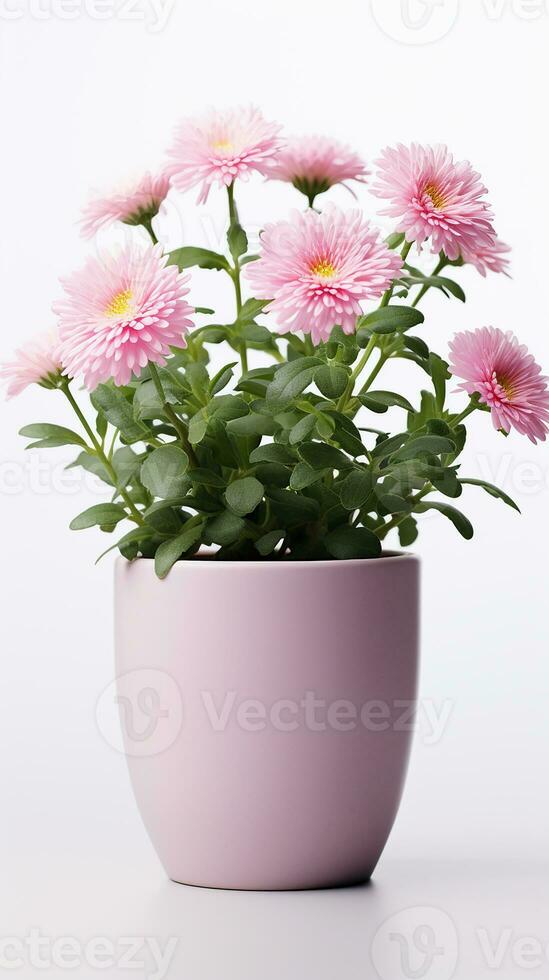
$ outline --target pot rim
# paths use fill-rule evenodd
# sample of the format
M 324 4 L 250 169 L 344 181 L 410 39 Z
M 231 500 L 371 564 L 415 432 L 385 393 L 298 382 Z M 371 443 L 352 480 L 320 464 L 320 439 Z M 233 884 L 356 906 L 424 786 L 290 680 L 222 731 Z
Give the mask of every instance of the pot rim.
M 420 556 L 415 553 L 390 550 L 383 552 L 379 558 L 349 559 L 335 559 L 286 561 L 269 559 L 247 560 L 224 560 L 218 562 L 210 559 L 215 555 L 215 551 L 204 551 L 198 553 L 190 559 L 181 559 L 175 562 L 170 571 L 169 576 L 178 568 L 203 568 L 207 569 L 218 568 L 258 568 L 265 567 L 282 569 L 289 568 L 328 568 L 372 565 L 374 567 L 383 564 L 406 561 L 414 561 L 420 564 Z M 130 561 L 119 554 L 116 559 L 116 564 L 130 566 L 144 563 L 154 568 L 154 558 L 140 557 Z

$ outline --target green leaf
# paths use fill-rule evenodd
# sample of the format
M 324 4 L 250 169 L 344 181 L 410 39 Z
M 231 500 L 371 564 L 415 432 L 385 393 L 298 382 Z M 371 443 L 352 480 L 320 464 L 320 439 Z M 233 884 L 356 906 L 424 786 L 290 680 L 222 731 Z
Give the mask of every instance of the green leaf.
M 257 345 L 261 345 L 270 344 L 273 338 L 273 336 L 268 328 L 262 325 L 255 323 L 248 323 L 240 330 L 240 335 L 248 344 Z
M 336 422 L 332 415 L 325 412 L 318 412 L 316 416 L 316 430 L 320 439 L 327 440 L 334 438 L 334 441 L 339 441 L 335 437 Z
M 118 449 L 114 454 L 112 460 L 112 465 L 115 471 L 117 479 L 116 486 L 118 490 L 123 488 L 131 484 L 139 470 L 143 457 L 135 453 L 133 449 L 129 446 L 125 446 Z
M 378 491 L 376 495 L 383 508 L 392 514 L 404 513 L 412 508 L 410 506 L 404 498 L 397 494 L 388 492 Z
M 236 387 L 235 391 L 243 391 L 250 392 L 255 395 L 265 397 L 266 389 L 268 385 L 273 378 L 275 371 L 275 365 L 271 365 L 260 368 L 254 369 L 242 375 Z
M 339 469 L 349 465 L 350 461 L 340 450 L 335 447 L 319 442 L 303 443 L 298 450 L 300 457 L 314 469 L 330 469 L 335 468 Z
M 239 223 L 237 221 L 231 223 L 230 227 L 227 234 L 227 239 L 230 251 L 233 259 L 237 259 L 246 253 L 248 248 L 248 241 L 246 233 Z
M 75 461 L 66 468 L 73 468 L 80 466 L 97 477 L 110 486 L 114 486 L 111 476 L 104 467 L 104 465 L 96 456 L 86 452 L 81 452 Z
M 331 412 L 330 416 L 335 422 L 335 429 L 332 438 L 345 452 L 354 457 L 359 457 L 366 454 L 366 449 L 363 443 L 360 431 L 348 417 L 341 413 L 337 412 Z
M 412 438 L 398 454 L 398 460 L 412 459 L 420 455 L 425 453 L 437 455 L 444 454 L 453 454 L 455 451 L 455 444 L 449 439 L 441 436 L 431 434 Z
M 268 496 L 273 510 L 280 522 L 286 526 L 291 526 L 313 522 L 317 520 L 319 515 L 319 506 L 317 502 L 302 494 L 295 493 L 291 490 L 279 489 L 271 489 Z
M 503 491 L 503 490 L 492 484 L 482 480 L 470 478 L 461 478 L 459 482 L 463 485 L 469 485 L 481 487 L 492 497 L 500 499 L 515 510 L 520 513 L 520 509 L 513 499 Z
M 145 380 L 137 386 L 133 401 L 133 417 L 138 421 L 167 418 L 164 406 L 166 402 L 172 404 L 177 404 L 181 398 L 181 387 L 172 380 L 167 372 L 163 372 L 161 380 L 166 398 L 161 400 L 153 380 Z
M 251 452 L 249 459 L 251 464 L 262 463 L 279 463 L 285 465 L 292 465 L 295 461 L 295 456 L 284 446 L 277 443 L 269 443 L 258 447 Z
M 218 474 L 206 468 L 194 468 L 188 470 L 186 474 L 186 478 L 193 483 L 197 483 L 203 485 L 218 488 L 224 488 L 227 482 Z
M 349 374 L 347 370 L 341 366 L 331 365 L 323 365 L 315 371 L 314 378 L 314 382 L 318 388 L 325 397 L 335 401 L 340 398 L 347 389 Z
M 364 332 L 383 334 L 399 331 L 403 332 L 424 322 L 424 315 L 418 310 L 411 307 L 392 305 L 377 310 L 360 318 L 357 324 L 357 334 Z
M 238 516 L 242 517 L 254 511 L 263 498 L 264 492 L 264 486 L 255 477 L 246 477 L 235 481 L 228 486 L 225 492 L 225 498 L 230 509 Z
M 426 343 L 421 338 L 407 335 L 403 337 L 403 342 L 405 347 L 410 350 L 419 357 L 427 360 L 429 356 L 429 349 Z
M 436 402 L 437 408 L 439 412 L 443 411 L 446 395 L 446 383 L 451 377 L 447 363 L 435 353 L 431 352 L 429 356 L 429 368 L 435 390 Z
M 300 394 L 304 391 L 313 380 L 316 368 L 323 363 L 318 357 L 300 357 L 295 360 L 281 366 L 277 371 L 272 382 L 267 387 L 266 401 L 271 410 L 282 411 Z
M 403 277 L 403 281 L 409 286 L 418 285 L 431 287 L 440 289 L 441 291 L 450 293 L 464 303 L 467 299 L 461 286 L 456 282 L 450 278 L 439 276 L 414 276 Z
M 400 543 L 402 547 L 407 547 L 414 543 L 418 536 L 418 529 L 417 522 L 413 517 L 409 516 L 398 525 L 398 531 Z
M 25 426 L 21 429 L 19 434 L 24 437 L 48 442 L 48 447 L 67 445 L 75 445 L 85 448 L 86 444 L 83 438 L 75 432 L 65 427 L 46 423 L 36 423 Z
M 325 471 L 313 469 L 308 463 L 300 462 L 294 467 L 290 480 L 290 489 L 299 491 L 313 485 L 323 479 Z
M 188 246 L 173 250 L 168 256 L 168 265 L 176 265 L 181 270 L 195 266 L 205 269 L 216 270 L 224 270 L 228 271 L 230 268 L 228 261 L 223 255 L 207 249 Z
M 317 417 L 313 414 L 306 415 L 293 426 L 289 433 L 289 441 L 291 445 L 296 445 L 301 442 L 310 438 L 314 432 L 317 421 Z
M 108 422 L 102 412 L 98 412 L 96 418 L 96 430 L 100 440 L 104 440 L 108 430 Z
M 454 469 L 450 468 L 443 468 L 438 475 L 430 477 L 433 484 L 437 490 L 446 496 L 454 499 L 462 496 L 462 487 L 457 477 Z
M 360 508 L 366 501 L 372 489 L 372 477 L 369 471 L 359 471 L 355 470 L 348 475 L 339 487 L 340 498 L 342 506 L 347 510 L 352 511 Z
M 407 442 L 409 437 L 407 433 L 401 433 L 389 438 L 379 441 L 371 452 L 371 456 L 376 459 L 384 459 L 391 455 L 403 446 L 403 444 Z
M 199 444 L 205 436 L 208 429 L 209 420 L 202 408 L 200 411 L 193 416 L 190 420 L 188 428 L 189 441 L 194 446 Z
M 229 331 L 227 326 L 213 324 L 201 329 L 200 332 L 200 338 L 204 343 L 218 344 L 227 339 Z
M 133 545 L 138 546 L 139 542 L 155 537 L 156 533 L 153 528 L 143 526 L 134 528 L 128 532 L 120 539 L 99 555 L 94 564 L 98 564 L 100 560 L 112 551 L 117 548 L 122 552 L 126 547 Z M 137 554 L 137 546 L 134 554 Z
M 167 509 L 183 507 L 182 506 L 189 501 L 186 496 L 179 496 L 181 497 L 168 498 L 164 500 L 159 500 L 154 503 L 144 511 L 142 516 L 146 520 L 150 517 Z
M 337 528 L 328 534 L 324 541 L 326 548 L 332 556 L 340 560 L 378 557 L 381 553 L 381 542 L 373 532 L 365 528 L 360 527 L 356 528 L 346 525 Z
M 127 518 L 127 514 L 122 506 L 110 503 L 104 503 L 92 506 L 73 519 L 70 525 L 70 530 L 81 530 L 96 526 L 112 526 Z
M 256 478 L 266 487 L 287 487 L 289 483 L 291 471 L 288 466 L 277 463 L 260 463 L 256 469 Z
M 227 431 L 231 434 L 238 437 L 252 437 L 266 435 L 272 435 L 279 430 L 279 424 L 271 417 L 252 412 L 248 415 L 231 420 L 227 424 Z
M 231 362 L 220 369 L 211 380 L 209 384 L 209 393 L 213 396 L 223 389 L 230 381 L 233 375 L 233 368 L 237 362 Z
M 284 539 L 285 535 L 285 530 L 279 529 L 267 533 L 257 540 L 254 545 L 258 552 L 264 557 L 272 553 L 280 541 Z
M 189 462 L 187 454 L 181 449 L 173 444 L 156 449 L 150 454 L 141 467 L 141 480 L 144 485 L 153 495 L 164 499 L 183 495 L 187 482 L 185 475 Z
M 382 413 L 386 412 L 388 408 L 394 406 L 399 407 L 410 413 L 414 413 L 414 408 L 408 400 L 398 394 L 388 391 L 369 391 L 365 394 L 359 396 L 360 402 L 366 407 L 375 412 Z
M 178 559 L 186 552 L 193 547 L 200 538 L 202 533 L 202 524 L 197 524 L 189 528 L 185 528 L 175 537 L 162 543 L 158 548 L 155 555 L 155 572 L 160 579 L 165 578 L 168 573 Z
M 239 538 L 246 526 L 245 521 L 229 511 L 225 511 L 208 520 L 204 537 L 207 543 L 214 543 L 223 546 L 227 546 L 233 543 Z
M 474 534 L 473 526 L 465 515 L 455 508 L 446 504 L 435 502 L 423 502 L 416 506 L 415 510 L 419 513 L 423 513 L 428 510 L 435 510 L 441 513 L 451 521 L 459 532 L 465 539 L 470 540 Z
M 101 410 L 108 420 L 114 427 L 119 429 L 124 440 L 129 443 L 139 441 L 150 434 L 148 428 L 134 419 L 132 403 L 127 399 L 120 389 L 101 383 L 91 394 L 90 398 L 95 409 Z
M 400 248 L 404 244 L 405 240 L 405 234 L 396 232 L 390 234 L 385 240 L 386 245 L 390 250 L 394 250 Z

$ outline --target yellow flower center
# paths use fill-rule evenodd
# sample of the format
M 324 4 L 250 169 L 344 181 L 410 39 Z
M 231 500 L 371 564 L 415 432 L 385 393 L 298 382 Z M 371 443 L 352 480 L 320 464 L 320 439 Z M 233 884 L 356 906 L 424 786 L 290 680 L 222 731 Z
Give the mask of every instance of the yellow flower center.
M 425 188 L 424 192 L 430 199 L 434 207 L 439 210 L 444 209 L 446 202 L 444 196 L 435 184 L 428 184 Z
M 212 146 L 213 150 L 217 153 L 223 154 L 227 154 L 233 151 L 233 145 L 230 141 L 226 140 L 221 140 L 213 143 Z
M 514 393 L 514 389 L 512 383 L 505 377 L 499 377 L 494 373 L 494 379 L 496 382 L 504 392 L 509 401 L 513 400 Z
M 331 262 L 325 259 L 322 259 L 315 263 L 311 268 L 311 273 L 325 279 L 332 279 L 336 274 L 336 268 Z
M 131 290 L 127 289 L 120 292 L 114 296 L 105 309 L 105 315 L 111 317 L 122 317 L 131 312 L 131 306 L 132 294 Z

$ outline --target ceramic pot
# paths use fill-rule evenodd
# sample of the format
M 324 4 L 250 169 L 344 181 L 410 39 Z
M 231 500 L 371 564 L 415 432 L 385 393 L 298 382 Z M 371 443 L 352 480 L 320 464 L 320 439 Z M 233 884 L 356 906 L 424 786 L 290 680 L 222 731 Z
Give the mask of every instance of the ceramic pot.
M 116 562 L 116 659 L 120 710 L 131 781 L 145 826 L 167 874 L 173 881 L 210 887 L 244 889 L 296 889 L 328 887 L 365 881 L 371 876 L 387 840 L 399 805 L 409 756 L 418 667 L 419 560 L 400 553 L 371 560 L 300 562 L 219 562 L 197 559 L 178 562 L 164 581 L 157 580 L 151 559 Z

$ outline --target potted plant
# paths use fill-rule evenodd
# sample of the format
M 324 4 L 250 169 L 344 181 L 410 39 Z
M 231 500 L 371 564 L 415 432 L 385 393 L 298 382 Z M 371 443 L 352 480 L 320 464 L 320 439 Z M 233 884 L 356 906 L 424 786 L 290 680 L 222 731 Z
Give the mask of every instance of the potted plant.
M 73 518 L 74 531 L 96 526 L 115 537 L 116 566 L 116 648 L 121 710 L 145 702 L 153 722 L 147 734 L 123 725 L 131 776 L 145 824 L 169 875 L 176 881 L 233 888 L 303 888 L 366 880 L 380 856 L 399 804 L 411 737 L 401 715 L 416 698 L 419 562 L 411 553 L 382 550 L 397 535 L 403 549 L 414 544 L 421 515 L 434 510 L 470 539 L 473 525 L 454 503 L 469 483 L 516 507 L 506 493 L 461 471 L 468 415 L 484 411 L 501 433 L 514 428 L 534 441 L 545 439 L 549 421 L 549 391 L 536 363 L 511 333 L 486 326 L 454 336 L 447 357 L 430 350 L 418 331 L 425 317 L 418 307 L 427 291 L 464 302 L 463 290 L 452 275 L 467 262 L 481 272 L 507 273 L 509 248 L 496 237 L 484 186 L 468 163 L 456 163 L 445 147 L 400 146 L 383 152 L 371 185 L 396 227 L 385 241 L 355 205 L 350 210 L 321 206 L 322 195 L 334 184 L 370 177 L 361 157 L 331 139 L 287 139 L 253 107 L 209 114 L 180 124 L 162 174 L 146 174 L 134 188 L 89 203 L 82 226 L 87 237 L 115 220 L 140 228 L 119 251 L 100 252 L 64 281 L 55 330 L 24 349 L 1 370 L 12 395 L 34 382 L 61 394 L 77 417 L 77 428 L 38 422 L 21 430 L 37 449 L 74 444 L 78 464 L 102 478 L 109 499 Z M 227 248 L 220 252 L 187 245 L 168 251 L 156 240 L 157 217 L 165 197 L 198 186 L 201 205 L 215 184 L 216 206 L 224 188 L 228 212 Z M 308 206 L 264 228 L 253 252 L 237 210 L 238 182 L 254 173 L 292 183 Z M 228 278 L 234 290 L 234 312 L 228 322 L 191 300 L 189 268 Z M 405 360 L 421 385 L 412 400 L 383 386 L 382 369 L 397 360 Z M 82 409 L 74 380 L 83 380 L 93 414 Z M 424 247 L 436 256 L 433 271 L 422 272 Z

